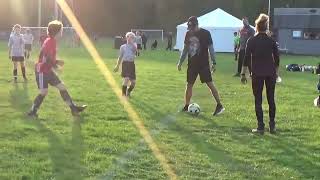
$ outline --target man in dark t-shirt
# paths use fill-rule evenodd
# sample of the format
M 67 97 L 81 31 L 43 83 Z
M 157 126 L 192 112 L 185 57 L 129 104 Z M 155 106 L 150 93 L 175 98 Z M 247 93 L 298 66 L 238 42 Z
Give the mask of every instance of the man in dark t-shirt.
M 210 32 L 206 30 L 199 27 L 197 17 L 193 16 L 188 19 L 188 31 L 185 37 L 184 48 L 181 55 L 180 59 L 177 65 L 178 70 L 181 71 L 182 64 L 188 55 L 187 83 L 185 95 L 185 105 L 182 111 L 188 111 L 188 107 L 192 96 L 192 92 L 193 86 L 196 81 L 198 74 L 202 83 L 206 83 L 217 103 L 216 109 L 213 114 L 215 116 L 221 114 L 225 110 L 221 104 L 219 94 L 214 84 L 213 84 L 211 72 L 214 72 L 216 63 L 215 58 L 215 54 L 213 46 L 213 43 Z M 210 69 L 209 56 L 209 51 L 212 63 L 212 67 Z

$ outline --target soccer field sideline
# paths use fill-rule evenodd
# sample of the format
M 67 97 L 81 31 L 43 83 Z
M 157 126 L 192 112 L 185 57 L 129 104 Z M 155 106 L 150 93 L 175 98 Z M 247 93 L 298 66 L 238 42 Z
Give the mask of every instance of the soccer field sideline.
M 138 60 L 138 68 L 139 85 L 137 91 L 132 100 L 134 106 L 145 121 L 147 128 L 151 131 L 153 136 L 181 179 L 192 179 L 198 176 L 210 177 L 231 178 L 243 179 L 247 177 L 256 177 L 258 172 L 265 172 L 267 177 L 283 177 L 290 174 L 294 177 L 318 177 L 317 172 L 318 163 L 306 164 L 306 167 L 298 171 L 295 167 L 303 164 L 292 162 L 289 169 L 283 158 L 275 159 L 263 166 L 257 166 L 257 171 L 247 170 L 254 167 L 248 164 L 266 162 L 270 155 L 287 148 L 288 140 L 300 144 L 309 144 L 293 148 L 300 152 L 308 152 L 301 148 L 314 147 L 320 142 L 316 140 L 319 134 L 312 132 L 318 132 L 319 128 L 317 118 L 319 116 L 308 101 L 316 95 L 315 89 L 316 81 L 310 74 L 303 74 L 282 72 L 285 82 L 279 86 L 278 90 L 282 97 L 277 98 L 280 104 L 278 117 L 281 134 L 275 137 L 266 135 L 266 138 L 251 137 L 248 130 L 255 124 L 250 86 L 241 86 L 239 81 L 231 77 L 233 72 L 231 55 L 218 54 L 218 71 L 214 76 L 227 108 L 227 113 L 217 119 L 210 116 L 212 102 L 207 98 L 209 94 L 203 86 L 197 85 L 194 100 L 200 104 L 204 111 L 198 119 L 175 113 L 182 102 L 184 85 L 185 71 L 180 73 L 175 70 L 175 62 L 179 54 L 160 51 L 144 53 Z M 114 103 L 105 102 L 90 96 L 79 97 L 83 93 L 81 89 L 88 90 L 87 86 L 96 81 L 97 88 L 88 93 L 109 88 L 98 83 L 103 81 L 100 74 L 96 71 L 88 55 L 81 49 L 66 49 L 59 51 L 61 57 L 67 60 L 66 66 L 62 73 L 62 78 L 70 88 L 76 99 L 84 102 L 93 103 L 93 108 L 83 115 L 85 119 L 91 117 L 89 121 L 102 122 L 95 116 L 101 116 L 112 121 L 117 115 L 113 116 L 111 112 L 118 114 L 123 118 L 123 111 L 116 113 L 120 108 L 112 108 L 107 115 L 102 115 L 99 106 L 109 107 Z M 39 114 L 45 118 L 39 120 L 50 128 L 52 133 L 57 135 L 58 139 L 64 139 L 65 134 L 69 132 L 68 127 L 68 111 L 64 108 L 63 113 L 57 117 L 62 117 L 63 121 L 52 119 L 48 121 L 49 117 L 55 114 L 50 108 L 56 109 L 54 104 L 65 107 L 60 99 L 54 101 L 49 97 Z M 10 124 L 8 120 L 14 118 L 13 123 L 20 128 L 23 120 L 20 113 L 9 107 L 10 113 L 6 110 L 1 111 L 1 116 L 7 119 L 2 121 L 0 134 L 2 138 L 21 133 Z M 153 177 L 164 178 L 164 174 L 150 169 L 145 172 L 152 173 L 146 177 L 143 169 L 148 169 L 147 166 L 140 166 L 137 161 L 129 166 L 129 172 L 114 170 L 111 176 L 120 178 L 137 177 L 144 179 Z M 29 167 L 36 167 L 37 161 L 26 166 L 6 169 L 7 173 L 0 173 L 7 177 L 17 177 L 23 173 L 28 177 L 57 177 L 62 170 L 42 171 L 31 173 Z M 78 177 L 103 177 L 105 170 L 101 157 L 98 162 L 100 166 L 94 174 L 94 163 L 86 158 L 92 156 L 93 149 L 85 153 L 86 161 L 81 163 L 87 170 Z M 111 50 L 102 43 L 98 45 L 106 64 L 112 67 L 115 62 L 117 51 Z M 91 139 L 93 129 L 100 132 L 99 127 L 91 127 L 91 122 L 86 122 L 82 128 L 84 132 L 84 139 Z M 269 149 L 273 146 L 277 151 L 262 151 L 267 154 L 257 160 L 241 153 L 249 151 L 254 158 L 256 153 L 260 154 L 263 148 Z M 300 61 L 302 57 L 284 56 L 282 64 Z M 5 88 L 1 92 L 1 99 L 6 100 L 11 84 L 4 81 Z M 29 150 L 28 146 L 23 145 L 21 150 L 14 150 L 13 153 L 19 156 L 23 155 L 25 150 Z M 310 109 L 304 114 L 300 114 L 299 103 L 306 107 L 310 104 Z M 34 96 L 36 89 L 32 78 L 28 84 L 30 91 Z M 307 160 L 313 157 L 314 161 L 319 157 L 318 151 L 315 147 L 313 155 L 306 155 Z M 8 59 L 0 64 L 3 70 L 11 67 Z M 12 163 L 19 162 L 17 158 L 13 158 L 10 164 L 2 158 L 1 160 L 8 168 Z M 69 71 L 76 67 L 87 75 L 75 74 Z M 302 134 L 287 129 L 292 128 L 298 130 L 306 129 L 311 132 Z M 10 79 L 11 75 L 10 71 L 2 71 L 0 76 Z M 28 104 L 33 97 L 32 94 L 28 102 L 21 105 L 25 111 L 29 108 Z M 29 134 L 39 134 L 28 130 L 25 137 L 38 139 Z M 307 62 L 316 62 L 317 58 L 303 57 Z M 69 152 L 58 151 L 57 156 L 65 157 Z M 21 129 L 33 129 L 33 125 L 23 125 Z M 160 90 L 165 87 L 168 98 L 163 98 L 163 92 Z M 20 146 L 15 139 L 8 140 L 16 146 Z M 133 167 L 138 167 L 140 171 L 131 174 Z M 258 143 L 267 143 L 260 151 Z M 299 123 L 299 119 L 312 119 L 303 123 Z M 7 150 L 11 149 L 6 140 L 4 144 Z M 93 81 L 83 82 L 78 80 L 82 78 Z M 280 100 L 287 103 L 288 107 L 281 105 Z M 296 156 L 294 151 L 288 151 L 292 154 L 288 158 Z M 241 107 L 241 102 L 246 98 L 245 106 Z M 122 159 L 120 154 L 126 154 L 125 150 L 116 156 Z M 250 146 L 258 149 L 246 149 L 245 146 Z M 299 95 L 305 98 L 291 99 Z M 2 146 L 1 154 L 7 152 Z M 308 142 L 295 141 L 301 138 Z M 274 164 L 273 161 L 280 161 L 280 165 Z M 273 176 L 264 170 L 273 171 Z M 96 140 L 95 144 L 99 147 L 100 141 Z M 279 140 L 283 144 L 271 143 Z M 50 93 L 56 96 L 52 87 Z M 37 148 L 30 152 L 40 152 Z M 272 166 L 277 166 L 278 170 L 273 170 Z M 244 96 L 238 96 L 237 93 L 244 93 Z M 289 117 L 293 122 L 284 120 Z M 1 57 L 6 57 L 5 53 L 1 53 Z M 20 173 L 15 173 L 18 169 L 22 169 Z M 105 131 L 112 130 L 105 126 Z M 82 145 L 87 146 L 87 140 Z M 51 163 L 47 162 L 49 170 Z M 141 155 L 140 149 L 136 154 Z M 240 140 L 243 145 L 237 144 Z M 168 103 L 165 107 L 160 105 Z M 93 128 L 88 132 L 88 127 Z M 289 127 L 284 126 L 287 122 Z M 22 140 L 23 144 L 28 141 Z M 138 135 L 133 136 L 139 139 Z M 294 92 L 299 94 L 294 96 Z M 316 124 L 312 127 L 308 125 Z M 295 157 L 302 160 L 299 156 Z M 103 133 L 99 135 L 103 137 Z

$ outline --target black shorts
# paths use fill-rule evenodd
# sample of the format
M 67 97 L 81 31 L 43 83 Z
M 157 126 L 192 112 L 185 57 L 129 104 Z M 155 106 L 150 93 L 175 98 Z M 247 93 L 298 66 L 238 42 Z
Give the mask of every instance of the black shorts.
M 135 64 L 134 62 L 122 62 L 122 71 L 121 76 L 124 78 L 130 78 L 130 80 L 136 80 Z
M 38 88 L 39 89 L 48 89 L 48 85 L 50 84 L 52 86 L 56 86 L 61 83 L 60 79 L 59 78 L 56 74 L 56 73 L 52 71 L 48 73 L 41 73 L 35 72 L 36 80 Z
M 201 83 L 207 83 L 212 82 L 212 75 L 209 66 L 205 67 L 194 67 L 188 66 L 187 73 L 187 82 L 190 84 L 194 84 L 199 74 Z
M 30 44 L 25 44 L 25 50 L 30 51 L 32 50 L 32 45 Z
M 23 62 L 25 60 L 23 56 L 12 56 L 12 61 L 15 62 Z
M 142 45 L 141 44 L 137 44 L 137 49 L 142 50 Z

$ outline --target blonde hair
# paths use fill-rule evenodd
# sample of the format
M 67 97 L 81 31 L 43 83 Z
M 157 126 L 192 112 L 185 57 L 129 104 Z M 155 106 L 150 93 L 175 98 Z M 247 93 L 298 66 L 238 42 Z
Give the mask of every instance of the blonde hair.
M 53 36 L 55 36 L 62 30 L 63 26 L 62 22 L 58 21 L 59 20 L 55 20 L 50 22 L 49 22 L 47 30 L 48 35 Z
M 12 29 L 13 32 L 16 28 L 22 29 L 20 28 L 22 28 L 20 24 L 15 24 Z
M 126 38 L 132 37 L 135 38 L 135 34 L 133 32 L 129 32 L 127 33 L 126 34 Z
M 266 32 L 268 28 L 269 24 L 269 16 L 265 14 L 260 14 L 258 18 L 256 19 L 255 23 L 256 27 L 256 31 L 259 32 Z

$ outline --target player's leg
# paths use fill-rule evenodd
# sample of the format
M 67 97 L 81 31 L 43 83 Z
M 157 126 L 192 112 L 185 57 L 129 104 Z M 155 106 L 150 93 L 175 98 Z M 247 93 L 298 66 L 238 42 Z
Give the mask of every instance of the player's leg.
M 238 60 L 238 70 L 236 74 L 234 75 L 238 77 L 238 75 L 239 77 L 242 69 L 243 63 L 243 62 L 245 54 L 245 50 L 240 50 Z
M 196 80 L 199 73 L 198 73 L 197 69 L 194 68 L 189 66 L 187 70 L 187 82 L 185 92 L 185 104 L 182 110 L 183 111 L 188 111 L 188 107 L 190 104 L 193 92 L 193 86 Z
M 263 119 L 262 99 L 262 95 L 264 83 L 264 78 L 262 77 L 253 77 L 252 80 L 252 88 L 255 100 L 255 110 L 258 123 L 258 125 L 257 129 L 253 129 L 253 131 L 251 132 L 258 133 L 263 133 L 265 125 Z
M 209 67 L 207 67 L 202 69 L 201 68 L 199 75 L 200 73 L 200 79 L 202 83 L 206 83 L 206 84 L 210 91 L 217 104 L 215 109 L 213 113 L 214 116 L 219 115 L 225 111 L 225 109 L 222 104 L 221 102 L 219 93 L 213 82 L 212 77 L 212 75 Z
M 276 80 L 276 78 L 272 77 L 268 77 L 265 82 L 266 84 L 266 88 L 267 98 L 269 106 L 269 117 L 270 119 L 269 124 L 270 132 L 273 133 L 275 132 L 275 124 L 276 106 L 274 96 L 275 92 Z
M 56 80 L 51 80 L 53 81 L 49 84 L 54 84 L 54 85 L 59 91 L 61 96 L 65 103 L 69 106 L 73 116 L 75 116 L 79 115 L 79 113 L 85 110 L 87 106 L 85 105 L 83 105 L 79 106 L 74 103 L 68 91 L 63 83 L 61 82 L 58 84 L 57 85 L 58 79 Z M 55 81 L 57 82 L 54 82 Z
M 20 61 L 20 64 L 22 73 L 24 80 L 27 80 L 26 74 L 26 70 L 25 63 L 24 59 Z M 22 56 L 21 58 L 23 58 Z
M 12 57 L 13 67 L 13 74 L 14 82 L 17 82 L 17 80 L 18 70 L 17 72 L 18 63 L 15 58 L 16 57 Z
M 127 96 L 127 91 L 130 80 L 130 78 L 128 77 L 123 77 L 122 90 L 122 96 Z
M 136 83 L 136 80 L 134 79 L 130 79 L 130 85 L 127 90 L 126 96 L 130 97 L 131 95 L 131 93 L 135 87 Z
M 38 84 L 39 93 L 35 99 L 32 106 L 30 112 L 29 110 L 28 116 L 33 117 L 38 117 L 37 112 L 46 96 L 47 96 L 48 92 L 48 82 L 46 76 L 42 73 L 38 73 L 36 72 L 35 74 L 36 78 L 37 86 Z

